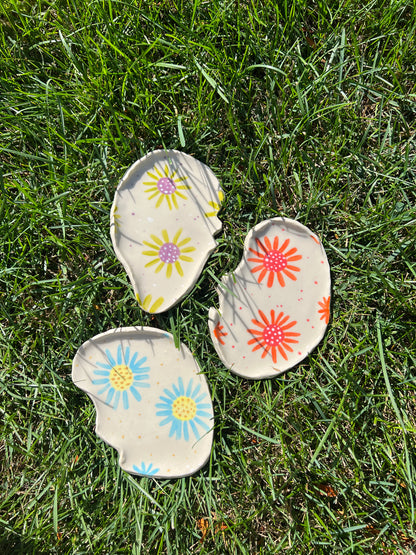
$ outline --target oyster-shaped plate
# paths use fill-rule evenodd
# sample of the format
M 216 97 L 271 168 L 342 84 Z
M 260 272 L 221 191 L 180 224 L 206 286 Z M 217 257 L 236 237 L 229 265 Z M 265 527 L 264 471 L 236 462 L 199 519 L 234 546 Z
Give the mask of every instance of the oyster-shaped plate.
M 276 218 L 260 223 L 251 230 L 245 240 L 243 257 L 235 272 L 223 278 L 223 285 L 219 292 L 219 310 L 211 308 L 209 312 L 209 325 L 212 339 L 218 354 L 225 365 L 233 372 L 246 378 L 257 379 L 273 377 L 294 366 L 307 356 L 323 337 L 330 317 L 330 270 L 325 251 L 318 237 L 302 224 L 286 218 Z
M 216 217 L 224 196 L 217 179 L 209 168 L 189 155 L 173 150 L 158 150 L 150 153 L 133 164 L 128 170 L 117 187 L 111 212 L 110 232 L 116 255 L 123 265 L 133 285 L 137 300 L 145 311 L 153 313 L 163 312 L 178 302 L 195 284 L 209 255 L 217 245 L 213 237 L 221 228 L 221 221 Z
M 189 475 L 201 468 L 210 456 L 213 434 L 213 410 L 207 380 L 200 372 L 197 362 L 184 344 L 177 348 L 171 334 L 149 327 L 127 327 L 112 330 L 93 337 L 81 346 L 74 357 L 72 369 L 72 378 L 75 385 L 87 393 L 93 401 L 96 408 L 96 432 L 106 443 L 119 450 L 119 465 L 129 473 L 157 477 L 171 478 Z

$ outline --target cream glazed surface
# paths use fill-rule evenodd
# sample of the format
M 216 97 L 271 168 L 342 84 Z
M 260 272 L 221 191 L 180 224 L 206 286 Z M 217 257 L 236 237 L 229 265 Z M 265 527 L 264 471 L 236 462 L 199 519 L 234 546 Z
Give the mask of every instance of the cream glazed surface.
M 191 290 L 199 276 L 208 257 L 217 245 L 214 236 L 221 228 L 221 222 L 217 217 L 224 195 L 217 179 L 209 167 L 187 154 L 173 150 L 158 150 L 150 153 L 133 164 L 128 170 L 117 187 L 110 216 L 110 231 L 115 253 L 128 274 L 140 306 L 147 312 L 156 313 L 165 311 L 174 305 Z
M 285 218 L 274 218 L 256 225 L 245 238 L 243 257 L 235 271 L 222 279 L 222 285 L 219 291 L 219 309 L 211 308 L 209 312 L 209 326 L 213 342 L 217 352 L 226 367 L 236 374 L 251 379 L 259 379 L 273 377 L 293 367 L 306 357 L 322 339 L 329 321 L 331 288 L 330 269 L 324 248 L 318 237 L 306 227 L 296 221 Z
M 193 474 L 205 464 L 210 457 L 213 435 L 213 410 L 208 383 L 188 348 L 182 342 L 177 349 L 172 335 L 156 328 L 146 327 L 127 327 L 107 331 L 88 340 L 79 348 L 74 358 L 72 368 L 72 379 L 76 386 L 88 394 L 96 408 L 96 434 L 119 452 L 119 465 L 129 473 L 158 478 L 175 478 Z

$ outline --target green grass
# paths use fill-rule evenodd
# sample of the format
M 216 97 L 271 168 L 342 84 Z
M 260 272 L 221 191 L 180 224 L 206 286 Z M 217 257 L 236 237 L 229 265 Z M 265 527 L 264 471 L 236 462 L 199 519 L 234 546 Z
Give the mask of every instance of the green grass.
M 4 0 L 0 8 L 0 280 L 1 432 L 0 549 L 1 553 L 233 553 L 406 553 L 416 541 L 415 447 L 416 415 L 415 283 L 416 83 L 415 47 L 416 7 L 411 0 L 382 1 L 210 1 Z M 211 386 L 216 419 L 214 443 L 210 463 L 193 477 L 165 482 L 133 477 L 118 468 L 117 453 L 94 434 L 95 412 L 91 402 L 71 381 L 71 361 L 80 344 L 98 333 L 122 325 L 150 325 L 171 331 L 172 321 L 180 337 L 195 354 Z M 302 364 L 277 379 L 252 382 L 234 376 L 222 365 L 209 339 L 206 310 L 217 303 L 215 278 L 233 270 L 241 258 L 244 236 L 257 222 L 279 215 L 295 218 L 321 235 L 331 266 L 333 285 L 332 319 L 324 340 Z M 126 169 L 146 152 L 162 147 L 179 149 L 210 165 L 226 192 L 218 243 L 192 292 L 168 313 L 151 317 L 139 309 L 125 272 L 115 256 L 109 236 L 109 212 L 116 185 Z

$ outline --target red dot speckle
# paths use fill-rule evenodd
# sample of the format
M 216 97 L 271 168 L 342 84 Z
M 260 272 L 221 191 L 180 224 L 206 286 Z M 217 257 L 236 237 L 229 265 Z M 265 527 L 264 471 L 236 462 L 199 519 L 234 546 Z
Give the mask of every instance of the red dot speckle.
M 314 284 L 318 284 L 318 282 L 316 281 L 314 281 Z

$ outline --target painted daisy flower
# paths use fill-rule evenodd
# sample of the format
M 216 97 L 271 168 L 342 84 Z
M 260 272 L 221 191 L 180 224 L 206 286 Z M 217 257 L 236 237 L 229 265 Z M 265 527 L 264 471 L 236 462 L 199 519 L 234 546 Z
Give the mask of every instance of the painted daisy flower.
M 150 187 L 145 190 L 145 193 L 150 193 L 147 200 L 150 200 L 157 197 L 156 207 L 157 209 L 165 199 L 170 211 L 173 207 L 178 209 L 177 197 L 184 199 L 188 198 L 178 190 L 183 190 L 190 189 L 190 185 L 178 185 L 182 182 L 189 178 L 187 177 L 175 177 L 177 172 L 173 171 L 169 172 L 168 164 L 165 164 L 164 170 L 161 171 L 155 166 L 152 171 L 148 171 L 147 174 L 153 181 L 145 181 L 144 185 Z
M 155 274 L 159 272 L 166 266 L 166 276 L 170 279 L 174 266 L 179 276 L 183 276 L 183 270 L 180 262 L 191 262 L 194 260 L 186 254 L 197 250 L 191 246 L 185 246 L 192 240 L 189 238 L 179 240 L 182 231 L 182 228 L 177 231 L 171 241 L 166 230 L 162 230 L 162 239 L 153 234 L 151 236 L 153 243 L 146 241 L 142 242 L 153 250 L 147 250 L 141 253 L 154 258 L 144 266 L 149 267 L 153 265 L 158 264 L 155 270 Z
M 224 199 L 224 194 L 221 190 L 219 191 L 218 192 L 218 202 L 214 201 L 212 201 L 208 202 L 208 204 L 212 209 L 212 211 L 204 213 L 206 217 L 215 217 L 218 213 L 221 208 L 221 204 Z
M 105 350 L 108 362 L 106 363 L 96 362 L 96 366 L 102 369 L 93 370 L 94 375 L 100 378 L 91 381 L 95 385 L 104 385 L 97 393 L 99 395 L 106 393 L 105 403 L 111 405 L 115 411 L 117 409 L 121 398 L 124 409 L 129 409 L 129 392 L 139 403 L 141 400 L 141 396 L 137 388 L 146 388 L 151 387 L 149 383 L 145 381 L 149 378 L 149 373 L 150 368 L 142 366 L 146 361 L 148 357 L 143 357 L 138 360 L 138 353 L 135 351 L 130 359 L 130 348 L 127 346 L 123 352 L 121 343 L 114 358 L 108 349 Z
M 256 237 L 256 241 L 259 250 L 249 249 L 256 257 L 246 259 L 250 262 L 258 263 L 258 265 L 251 269 L 252 274 L 261 271 L 257 279 L 260 284 L 268 273 L 267 285 L 269 288 L 273 286 L 275 275 L 281 287 L 285 286 L 284 275 L 294 281 L 297 279 L 293 272 L 299 272 L 300 268 L 291 264 L 293 262 L 301 259 L 302 255 L 296 254 L 298 248 L 292 248 L 286 251 L 291 239 L 286 239 L 279 248 L 279 240 L 277 236 L 273 238 L 273 245 L 267 236 L 263 238 L 264 244 Z
M 133 470 L 137 473 L 146 476 L 152 476 L 156 474 L 159 472 L 159 468 L 155 468 L 153 467 L 153 463 L 151 463 L 147 466 L 143 461 L 140 466 L 140 467 L 136 465 L 133 465 Z
M 321 315 L 320 320 L 324 320 L 325 324 L 328 324 L 330 317 L 330 296 L 326 297 L 323 297 L 323 299 L 320 303 L 318 300 L 318 305 L 322 308 L 317 312 Z
M 165 396 L 160 396 L 161 403 L 156 403 L 156 408 L 161 409 L 155 414 L 164 419 L 159 423 L 162 426 L 169 424 L 171 425 L 169 436 L 178 439 L 184 438 L 188 442 L 191 430 L 196 440 L 200 439 L 199 426 L 204 431 L 208 432 L 210 428 L 206 421 L 212 419 L 211 404 L 202 402 L 207 395 L 206 393 L 199 394 L 202 385 L 198 384 L 193 390 L 193 379 L 190 380 L 186 388 L 181 377 L 178 377 L 178 385 L 172 384 L 171 390 L 164 389 Z
M 229 334 L 226 332 L 222 331 L 224 328 L 225 327 L 219 323 L 221 322 L 218 322 L 213 330 L 213 334 L 217 340 L 218 340 L 221 345 L 225 345 L 225 343 L 223 339 L 221 338 L 226 336 Z
M 116 232 L 118 232 L 120 229 L 120 223 L 121 217 L 119 213 L 118 212 L 118 206 L 115 206 L 113 212 L 113 224 Z
M 247 331 L 254 336 L 248 343 L 250 345 L 255 345 L 252 350 L 253 352 L 259 349 L 263 348 L 263 352 L 260 358 L 265 358 L 268 353 L 271 353 L 273 362 L 277 363 L 277 352 L 287 361 L 287 355 L 285 351 L 294 352 L 289 344 L 298 343 L 294 337 L 300 336 L 300 333 L 287 331 L 297 324 L 297 321 L 288 322 L 290 317 L 281 312 L 276 316 L 273 309 L 270 313 L 270 322 L 262 310 L 258 310 L 261 320 L 252 319 L 252 323 L 260 329 L 248 329 Z

